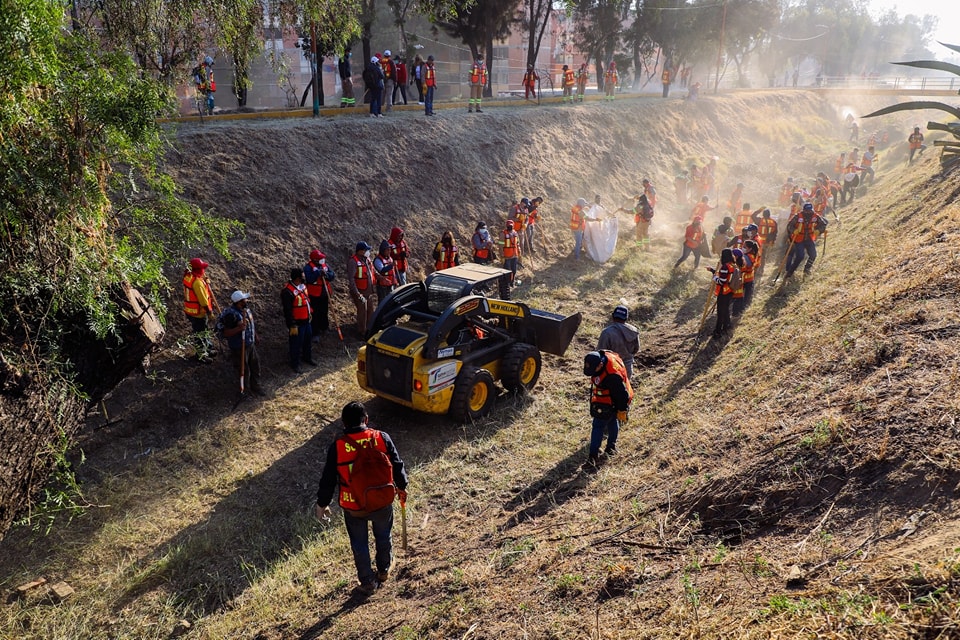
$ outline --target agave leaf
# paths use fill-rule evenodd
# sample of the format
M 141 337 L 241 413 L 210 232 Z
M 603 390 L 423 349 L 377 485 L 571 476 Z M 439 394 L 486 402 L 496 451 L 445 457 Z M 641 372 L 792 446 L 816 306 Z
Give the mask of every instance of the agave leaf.
M 960 120 L 960 109 L 940 102 L 928 101 L 911 101 L 889 106 L 873 112 L 862 117 L 867 118 L 880 116 L 903 111 L 930 109 L 937 110 L 941 110 L 951 114 L 956 118 Z
M 960 65 L 953 64 L 941 61 L 933 60 L 925 60 L 921 61 L 895 62 L 891 64 L 920 68 L 931 69 L 949 72 L 954 74 L 960 76 Z
M 960 53 L 960 45 L 949 44 L 941 42 L 938 41 L 938 43 L 956 52 Z

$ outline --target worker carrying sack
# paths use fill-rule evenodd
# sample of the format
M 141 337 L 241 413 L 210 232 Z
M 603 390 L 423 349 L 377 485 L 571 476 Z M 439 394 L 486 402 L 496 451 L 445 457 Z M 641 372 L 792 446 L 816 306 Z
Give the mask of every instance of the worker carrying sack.
M 357 454 L 349 469 L 349 485 L 350 491 L 361 512 L 372 512 L 391 505 L 396 497 L 397 491 L 393 478 L 393 465 L 387 452 L 379 448 L 377 444 L 384 448 L 382 434 L 378 431 L 370 429 L 362 434 L 369 437 L 362 438 L 363 444 L 348 436 L 343 439 L 346 445 L 358 448 Z

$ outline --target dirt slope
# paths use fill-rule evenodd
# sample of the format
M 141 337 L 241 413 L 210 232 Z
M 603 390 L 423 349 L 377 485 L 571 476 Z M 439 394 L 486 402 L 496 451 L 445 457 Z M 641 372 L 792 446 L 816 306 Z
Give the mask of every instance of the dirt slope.
M 82 444 L 89 459 L 80 471 L 90 502 L 105 506 L 39 540 L 20 530 L 0 544 L 0 583 L 9 587 L 41 574 L 69 581 L 79 596 L 55 608 L 35 597 L 7 606 L 0 619 L 15 637 L 167 637 L 181 617 L 193 623 L 192 638 L 393 638 L 934 637 L 957 624 L 957 400 L 958 178 L 939 181 L 931 158 L 905 169 L 900 142 L 883 151 L 876 188 L 845 210 L 813 277 L 774 296 L 766 286 L 728 344 L 694 342 L 708 280 L 704 270 L 671 272 L 688 212 L 673 201 L 671 185 L 676 168 L 719 155 L 721 202 L 739 181 L 753 204 L 772 204 L 784 177 L 828 171 L 845 144 L 844 110 L 862 113 L 886 103 L 840 96 L 753 93 L 683 102 L 648 99 L 572 107 L 490 109 L 480 117 L 446 111 L 429 121 L 417 113 L 317 121 L 212 122 L 180 128 L 171 167 L 190 200 L 248 224 L 246 236 L 232 243 L 232 262 L 215 262 L 210 273 L 222 301 L 234 286 L 255 291 L 270 398 L 232 408 L 232 378 L 224 365 L 190 365 L 176 344 L 156 358 L 147 377 L 128 380 L 106 403 L 113 425 L 96 414 Z M 286 374 L 276 297 L 289 266 L 301 264 L 311 247 L 320 245 L 340 268 L 357 240 L 379 241 L 395 223 L 406 228 L 421 272 L 432 245 L 448 227 L 464 242 L 478 220 L 501 221 L 512 197 L 544 195 L 547 248 L 525 270 L 521 292 L 535 307 L 586 313 L 586 321 L 566 358 L 549 358 L 532 398 L 503 397 L 491 418 L 461 428 L 372 399 L 371 415 L 394 436 L 412 470 L 409 552 L 398 553 L 396 578 L 366 604 L 350 596 L 353 568 L 341 526 L 316 526 L 309 510 L 323 452 L 337 430 L 341 404 L 359 396 L 351 363 L 357 343 L 325 339 L 320 369 L 295 378 Z M 619 297 L 625 296 L 644 330 L 636 408 L 621 441 L 622 455 L 593 475 L 581 469 L 589 427 L 579 362 Z M 567 211 L 576 197 L 600 194 L 613 208 L 624 204 L 647 176 L 661 191 L 652 252 L 632 252 L 628 217 L 616 258 L 600 267 L 568 261 Z M 921 117 L 878 123 L 902 134 Z M 335 317 L 350 322 L 341 282 Z M 169 314 L 174 336 L 185 329 L 176 311 Z

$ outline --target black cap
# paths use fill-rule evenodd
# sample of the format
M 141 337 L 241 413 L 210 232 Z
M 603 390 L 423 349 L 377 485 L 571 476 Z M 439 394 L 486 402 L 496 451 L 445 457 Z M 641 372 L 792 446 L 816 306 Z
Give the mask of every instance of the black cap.
M 298 267 L 290 268 L 290 280 L 292 281 L 298 279 L 302 279 L 304 274 L 302 268 Z

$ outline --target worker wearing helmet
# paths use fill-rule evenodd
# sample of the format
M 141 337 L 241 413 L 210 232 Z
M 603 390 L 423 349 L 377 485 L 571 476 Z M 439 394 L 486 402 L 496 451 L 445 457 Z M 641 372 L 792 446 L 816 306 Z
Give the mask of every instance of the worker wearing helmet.
M 585 357 L 583 373 L 591 379 L 590 414 L 593 420 L 589 450 L 588 465 L 595 467 L 599 465 L 601 447 L 606 432 L 607 440 L 604 452 L 608 456 L 615 455 L 620 426 L 628 421 L 628 413 L 633 396 L 633 392 L 625 365 L 617 353 L 607 350 L 590 351 Z
M 804 275 L 808 275 L 811 271 L 817 256 L 816 243 L 818 235 L 826 231 L 827 221 L 816 213 L 812 204 L 808 203 L 803 205 L 801 212 L 790 219 L 787 224 L 787 234 L 792 243 L 786 266 L 786 279 L 790 278 L 806 256 L 807 260 L 804 269 Z
M 184 312 L 191 325 L 191 331 L 195 345 L 195 356 L 198 361 L 204 363 L 211 361 L 213 353 L 213 345 L 209 335 L 208 320 L 213 318 L 216 305 L 213 295 L 205 274 L 208 263 L 199 257 L 195 257 L 189 261 L 189 268 L 185 270 L 182 282 L 184 289 Z
M 507 219 L 502 235 L 503 253 L 504 259 L 503 268 L 511 271 L 510 282 L 512 286 L 517 286 L 522 283 L 516 278 L 521 252 L 519 244 L 519 237 L 513 221 Z

